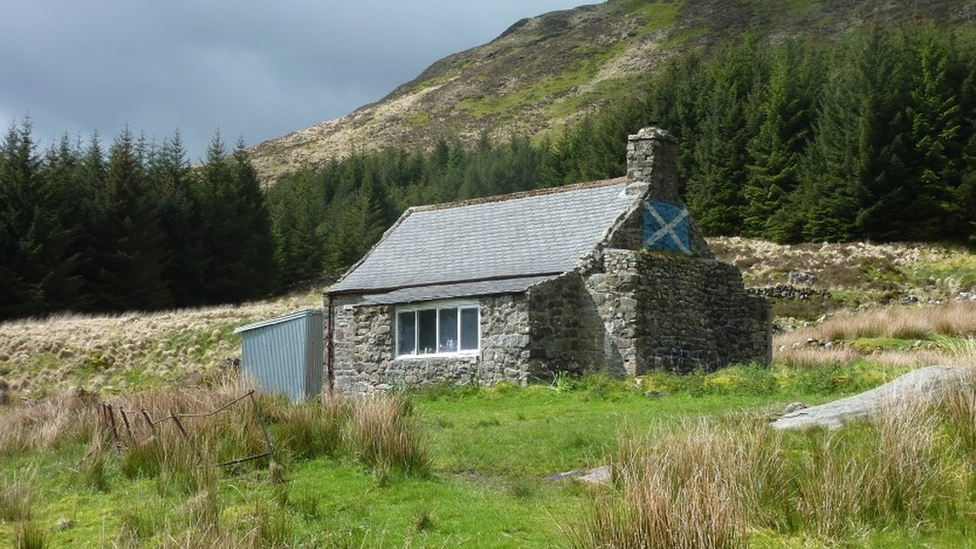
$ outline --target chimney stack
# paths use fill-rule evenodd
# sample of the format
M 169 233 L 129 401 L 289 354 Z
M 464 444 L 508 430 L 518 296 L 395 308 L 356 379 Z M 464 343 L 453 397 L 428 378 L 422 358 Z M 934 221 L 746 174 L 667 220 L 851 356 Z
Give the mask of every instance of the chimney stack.
M 677 165 L 678 153 L 677 139 L 665 130 L 654 126 L 641 128 L 637 134 L 629 135 L 627 149 L 627 175 L 633 182 L 646 183 L 648 187 L 647 197 L 677 205 L 683 203 L 679 192 L 678 171 Z

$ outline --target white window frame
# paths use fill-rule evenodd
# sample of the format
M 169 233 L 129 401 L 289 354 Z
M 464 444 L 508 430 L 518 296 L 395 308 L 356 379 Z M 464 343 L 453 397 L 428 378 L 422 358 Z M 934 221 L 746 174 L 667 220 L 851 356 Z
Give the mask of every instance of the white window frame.
M 420 359 L 444 357 L 475 356 L 480 353 L 481 335 L 481 317 L 480 302 L 476 300 L 442 300 L 421 303 L 414 305 L 396 307 L 394 313 L 394 347 L 393 351 L 395 359 Z M 410 354 L 400 354 L 400 319 L 401 313 L 418 313 L 422 311 L 433 310 L 437 311 L 441 309 L 452 309 L 456 310 L 458 339 L 457 346 L 458 350 L 453 352 L 419 353 L 420 341 L 420 329 L 419 314 L 414 316 L 414 352 Z M 477 348 L 464 350 L 460 349 L 461 344 L 462 316 L 461 311 L 467 309 L 475 309 L 477 313 Z M 441 315 L 437 312 L 436 317 L 435 334 L 439 344 Z

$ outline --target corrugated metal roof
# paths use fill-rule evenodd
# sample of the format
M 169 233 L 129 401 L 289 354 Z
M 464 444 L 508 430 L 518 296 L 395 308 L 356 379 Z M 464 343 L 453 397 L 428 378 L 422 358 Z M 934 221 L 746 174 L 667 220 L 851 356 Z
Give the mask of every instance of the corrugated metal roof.
M 288 322 L 300 318 L 311 315 L 322 315 L 322 310 L 318 309 L 307 309 L 286 315 L 260 321 L 235 328 L 234 333 L 239 333 L 265 327 Z
M 486 281 L 469 282 L 452 284 L 423 286 L 400 289 L 385 293 L 367 295 L 360 304 L 366 305 L 395 304 L 409 303 L 474 296 L 481 296 L 523 292 L 531 286 L 553 278 L 553 276 L 538 276 Z
M 474 280 L 526 277 L 570 271 L 586 253 L 593 249 L 621 217 L 636 207 L 641 197 L 625 194 L 629 179 L 620 178 L 597 183 L 442 206 L 409 209 L 366 257 L 327 291 L 331 293 L 378 290 L 408 286 L 441 285 L 449 284 L 454 292 L 457 283 Z M 419 295 L 412 287 L 409 296 Z

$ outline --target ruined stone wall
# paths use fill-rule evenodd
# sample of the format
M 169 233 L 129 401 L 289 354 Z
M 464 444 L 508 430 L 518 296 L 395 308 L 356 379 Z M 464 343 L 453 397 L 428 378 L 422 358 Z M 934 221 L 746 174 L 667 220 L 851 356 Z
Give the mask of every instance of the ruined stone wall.
M 732 364 L 754 362 L 769 364 L 771 360 L 770 306 L 768 300 L 746 293 L 739 270 L 732 265 L 712 260 L 693 259 L 671 254 L 641 253 L 635 255 L 639 277 L 635 291 L 638 310 L 638 330 L 635 340 L 638 357 L 638 369 L 663 369 L 685 373 L 697 369 L 712 370 Z
M 376 391 L 385 391 L 395 387 L 417 387 L 444 382 L 492 385 L 504 380 L 520 384 L 528 383 L 529 376 L 529 316 L 526 296 L 520 295 L 482 297 L 480 307 L 481 349 L 478 355 L 468 356 L 416 358 L 395 358 L 395 305 L 355 305 L 356 298 L 338 298 L 334 304 L 335 321 L 334 358 L 335 390 L 346 394 L 366 394 Z

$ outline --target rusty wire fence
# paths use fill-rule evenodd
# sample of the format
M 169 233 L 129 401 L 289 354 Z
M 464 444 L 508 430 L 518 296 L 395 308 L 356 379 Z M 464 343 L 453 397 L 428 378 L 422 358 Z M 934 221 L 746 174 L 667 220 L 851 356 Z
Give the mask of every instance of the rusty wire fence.
M 226 467 L 274 456 L 274 447 L 260 412 L 254 391 L 250 391 L 211 410 L 191 412 L 168 411 L 166 417 L 156 418 L 146 408 L 132 404 L 101 402 L 101 420 L 119 454 L 152 442 L 164 442 L 176 436 L 194 453 L 199 466 Z M 170 403 L 173 407 L 183 409 L 204 403 L 187 400 L 179 402 Z M 214 441 L 226 441 L 215 445 L 221 447 L 212 453 L 204 451 L 203 447 L 213 450 Z M 229 453 L 237 452 L 245 455 L 230 456 Z M 222 458 L 213 461 L 212 457 Z

